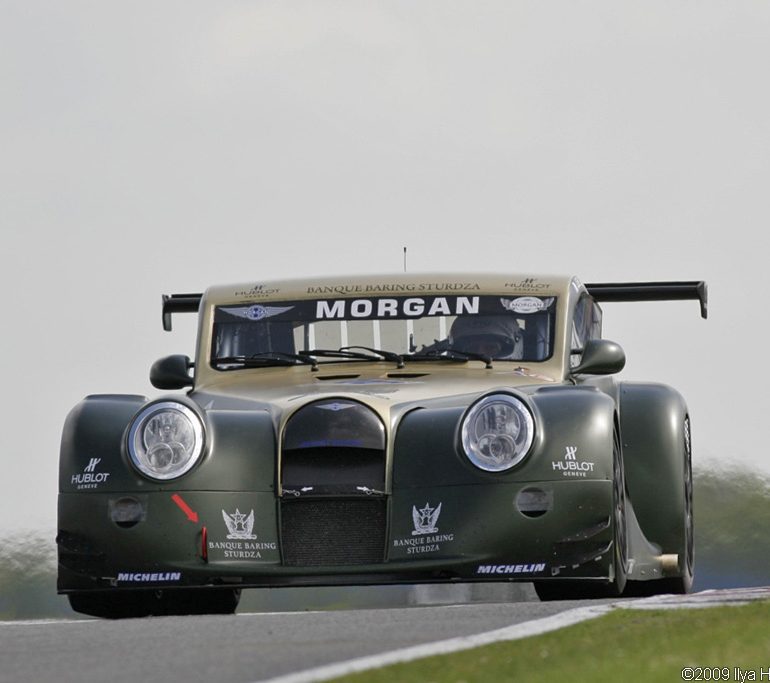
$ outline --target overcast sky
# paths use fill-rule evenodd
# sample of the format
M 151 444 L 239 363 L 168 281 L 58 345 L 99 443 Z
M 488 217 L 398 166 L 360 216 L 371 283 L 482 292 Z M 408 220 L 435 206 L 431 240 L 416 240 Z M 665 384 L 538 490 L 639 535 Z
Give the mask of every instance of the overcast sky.
M 696 467 L 725 459 L 770 474 L 766 445 L 768 316 L 765 310 L 770 184 L 770 4 L 764 1 L 544 2 L 254 0 L 119 2 L 0 0 L 0 218 L 4 307 L 2 350 L 0 532 L 43 526 L 54 534 L 59 438 L 66 413 L 86 394 L 108 392 L 159 395 L 148 383 L 149 366 L 160 355 L 194 350 L 192 316 L 169 334 L 160 328 L 160 294 L 203 290 L 211 284 L 321 275 L 400 272 L 403 246 L 408 246 L 408 270 L 570 273 L 588 281 L 706 279 L 711 289 L 710 320 L 702 321 L 695 302 L 605 305 L 605 335 L 623 344 L 629 358 L 624 378 L 669 382 L 686 396 L 692 414 Z

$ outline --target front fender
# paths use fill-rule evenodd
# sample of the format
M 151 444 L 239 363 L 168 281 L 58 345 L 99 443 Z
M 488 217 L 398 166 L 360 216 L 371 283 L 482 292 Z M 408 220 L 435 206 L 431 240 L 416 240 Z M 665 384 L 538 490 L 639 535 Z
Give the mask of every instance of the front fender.
M 122 455 L 124 432 L 132 417 L 147 401 L 146 397 L 138 395 L 90 395 L 73 408 L 66 418 L 62 435 L 59 464 L 59 493 L 100 490 L 125 490 L 126 485 Z
M 621 429 L 627 486 L 639 524 L 647 539 L 660 546 L 663 553 L 681 553 L 683 547 L 684 489 L 685 457 L 683 424 L 688 413 L 684 398 L 672 388 L 661 384 L 623 382 L 619 388 Z
M 473 483 L 494 483 L 560 481 L 611 480 L 613 475 L 612 455 L 615 405 L 611 397 L 592 387 L 554 387 L 522 397 L 532 410 L 535 421 L 535 439 L 529 456 L 511 470 L 493 473 L 482 471 L 470 463 L 461 446 L 459 434 L 467 407 L 417 409 L 405 415 L 398 426 L 395 437 L 393 471 L 393 488 L 423 486 L 427 480 L 438 486 L 449 486 Z
M 204 421 L 205 449 L 199 464 L 181 478 L 164 482 L 153 481 L 141 475 L 130 465 L 125 446 L 125 433 L 132 419 L 147 403 L 147 398 L 135 395 L 94 395 L 86 398 L 73 408 L 65 422 L 60 450 L 59 493 L 175 491 L 197 490 L 252 491 L 273 491 L 275 486 L 276 439 L 272 419 L 268 412 L 261 410 L 204 410 L 187 400 L 181 399 L 185 404 L 195 408 Z M 164 400 L 181 400 L 176 396 Z

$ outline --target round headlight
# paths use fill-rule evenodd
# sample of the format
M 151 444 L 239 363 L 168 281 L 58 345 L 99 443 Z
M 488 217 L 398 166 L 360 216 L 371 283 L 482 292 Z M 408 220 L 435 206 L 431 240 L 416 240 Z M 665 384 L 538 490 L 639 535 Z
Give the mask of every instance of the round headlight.
M 484 397 L 469 409 L 462 424 L 462 445 L 467 456 L 474 465 L 486 471 L 497 472 L 509 469 L 520 462 L 530 450 L 534 437 L 534 421 L 529 410 L 521 400 L 506 394 L 497 394 Z
M 167 480 L 179 477 L 187 472 L 196 464 L 203 450 L 203 426 L 200 419 L 194 411 L 181 403 L 169 401 L 151 404 L 141 411 L 135 418 L 129 431 L 128 440 L 129 454 L 134 465 L 145 475 L 155 480 Z

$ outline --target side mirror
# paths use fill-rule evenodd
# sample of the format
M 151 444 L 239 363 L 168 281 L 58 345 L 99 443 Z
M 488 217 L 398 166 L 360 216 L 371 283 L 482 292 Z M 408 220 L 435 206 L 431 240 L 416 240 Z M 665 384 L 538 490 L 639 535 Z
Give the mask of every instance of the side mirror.
M 581 362 L 571 370 L 572 374 L 610 375 L 619 372 L 624 368 L 626 360 L 624 351 L 617 343 L 602 339 L 594 339 L 587 342 L 583 351 Z
M 193 386 L 193 380 L 188 371 L 193 365 L 187 355 L 175 354 L 157 360 L 152 366 L 150 372 L 150 382 L 156 388 L 165 390 L 180 389 L 189 386 Z

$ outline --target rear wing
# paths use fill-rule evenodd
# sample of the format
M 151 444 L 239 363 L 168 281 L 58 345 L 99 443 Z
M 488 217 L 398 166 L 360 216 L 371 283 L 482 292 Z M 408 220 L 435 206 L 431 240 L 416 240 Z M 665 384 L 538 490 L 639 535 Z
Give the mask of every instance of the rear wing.
M 166 331 L 172 331 L 172 314 L 177 313 L 197 313 L 202 299 L 202 293 L 195 293 L 191 294 L 175 294 L 162 296 L 162 317 L 163 329 Z
M 597 302 L 657 301 L 664 300 L 696 300 L 700 301 L 701 316 L 707 319 L 707 285 L 703 280 L 683 282 L 610 283 L 585 284 L 588 292 Z M 201 293 L 162 295 L 162 317 L 163 329 L 169 332 L 172 328 L 172 313 L 197 313 L 203 296 Z
M 622 302 L 676 300 L 699 300 L 702 319 L 707 317 L 707 305 L 708 301 L 707 286 L 705 281 L 687 281 L 683 282 L 651 282 L 629 283 L 597 283 L 584 285 L 588 292 L 597 302 Z

